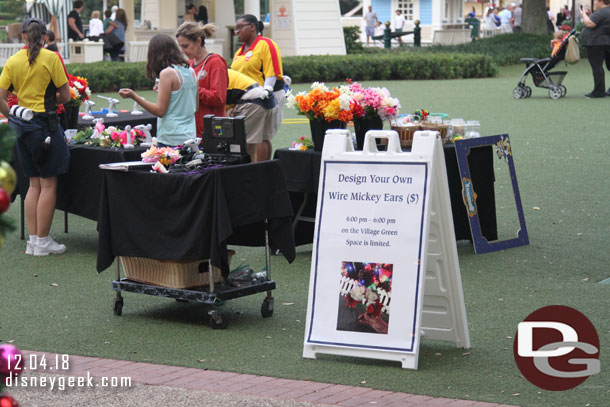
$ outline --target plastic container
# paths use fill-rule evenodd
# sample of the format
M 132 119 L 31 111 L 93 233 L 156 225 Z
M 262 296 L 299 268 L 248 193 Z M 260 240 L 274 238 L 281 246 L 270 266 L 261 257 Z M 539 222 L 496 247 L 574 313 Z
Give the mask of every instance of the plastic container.
M 480 125 L 479 121 L 467 121 L 466 126 L 465 134 L 465 138 L 476 138 L 480 137 Z

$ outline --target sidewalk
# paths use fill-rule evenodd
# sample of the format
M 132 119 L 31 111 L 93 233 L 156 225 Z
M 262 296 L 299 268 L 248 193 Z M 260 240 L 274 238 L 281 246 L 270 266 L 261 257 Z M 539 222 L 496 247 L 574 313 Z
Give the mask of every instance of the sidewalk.
M 23 378 L 38 380 L 35 387 L 6 387 L 5 391 L 13 396 L 22 406 L 119 406 L 124 407 L 162 405 L 187 406 L 272 406 L 304 407 L 309 406 L 379 406 L 404 407 L 427 406 L 462 407 L 490 407 L 503 405 L 474 401 L 432 397 L 358 387 L 277 378 L 146 363 L 28 351 L 23 351 L 26 368 L 33 359 L 35 366 L 44 356 L 47 368 L 24 372 Z M 82 387 L 69 386 L 69 379 L 77 383 L 81 377 Z M 121 378 L 130 378 L 131 385 L 121 384 Z M 62 371 L 62 358 L 67 361 L 68 369 Z

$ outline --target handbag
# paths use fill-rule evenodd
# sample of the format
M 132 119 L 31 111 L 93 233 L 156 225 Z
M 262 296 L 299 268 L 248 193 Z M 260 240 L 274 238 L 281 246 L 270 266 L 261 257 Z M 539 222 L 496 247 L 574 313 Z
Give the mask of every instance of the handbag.
M 107 50 L 120 49 L 123 47 L 124 43 L 114 32 L 111 32 L 111 33 L 104 36 L 104 50 Z
M 577 63 L 580 59 L 580 53 L 578 43 L 578 39 L 574 36 L 568 37 L 568 42 L 565 57 L 565 61 L 569 64 L 573 64 Z

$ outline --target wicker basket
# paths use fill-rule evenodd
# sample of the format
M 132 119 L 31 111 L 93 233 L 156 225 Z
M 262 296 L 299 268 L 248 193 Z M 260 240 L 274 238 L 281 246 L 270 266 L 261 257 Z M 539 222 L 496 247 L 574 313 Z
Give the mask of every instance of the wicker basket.
M 208 286 L 209 282 L 208 260 L 188 261 L 166 260 L 160 260 L 148 258 L 132 257 L 119 257 L 121 265 L 127 279 L 143 283 L 178 289 L 185 289 Z M 214 281 L 216 283 L 223 281 L 220 268 L 213 267 Z M 229 252 L 228 257 L 229 265 L 233 253 Z
M 406 147 L 411 147 L 412 145 L 414 133 L 420 129 L 420 125 L 414 125 L 410 126 L 391 126 L 391 130 L 393 130 L 397 132 L 399 136 L 401 147 L 405 148 Z M 381 139 L 381 144 L 387 144 L 387 139 Z
M 437 131 L 440 133 L 441 139 L 445 142 L 447 141 L 447 137 L 449 125 L 447 124 L 425 123 L 425 122 L 421 124 L 420 125 L 420 130 L 424 130 Z

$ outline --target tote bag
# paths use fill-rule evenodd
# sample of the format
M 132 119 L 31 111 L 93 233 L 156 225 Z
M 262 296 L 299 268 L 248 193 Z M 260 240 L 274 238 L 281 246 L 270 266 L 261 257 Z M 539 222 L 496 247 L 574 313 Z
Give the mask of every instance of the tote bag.
M 573 64 L 577 63 L 580 59 L 580 53 L 579 49 L 578 40 L 575 36 L 571 36 L 568 40 L 567 49 L 566 48 L 565 61 L 569 64 Z

